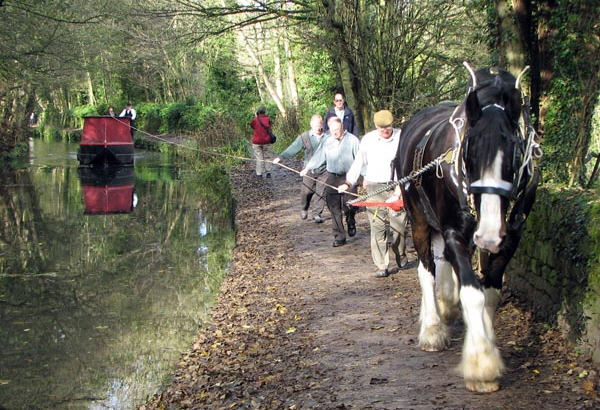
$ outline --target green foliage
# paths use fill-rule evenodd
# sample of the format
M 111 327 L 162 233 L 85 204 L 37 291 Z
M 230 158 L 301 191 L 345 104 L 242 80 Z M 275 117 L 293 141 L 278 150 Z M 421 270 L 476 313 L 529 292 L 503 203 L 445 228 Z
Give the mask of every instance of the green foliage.
M 588 202 L 589 208 L 588 239 L 588 254 L 591 256 L 588 261 L 589 278 L 588 279 L 589 287 L 591 291 L 588 295 L 588 303 L 600 303 L 600 201 L 596 199 L 596 200 Z
M 213 121 L 216 110 L 211 106 L 204 105 L 199 103 L 193 103 L 193 100 L 191 105 L 184 103 L 172 103 L 162 106 L 159 111 L 161 123 L 159 131 L 165 133 L 170 133 L 180 131 L 187 131 L 200 130 L 206 128 Z
M 202 129 L 206 128 L 214 120 L 214 116 L 216 111 L 212 106 L 208 106 L 197 103 L 195 104 L 187 105 L 185 110 L 184 110 L 182 119 L 183 121 L 183 125 L 182 129 L 188 131 Z
M 589 0 L 565 1 L 558 1 L 552 13 L 549 23 L 552 29 L 548 43 L 551 47 L 554 59 L 552 63 L 553 75 L 552 83 L 548 95 L 547 112 L 544 127 L 544 141 L 545 157 L 542 165 L 546 179 L 557 182 L 583 185 L 585 176 L 583 161 L 591 140 L 592 116 L 597 103 L 600 86 L 598 79 L 600 64 L 598 57 L 600 28 L 597 23 L 600 13 L 597 1 Z
M 29 150 L 28 144 L 25 142 L 21 142 L 16 144 L 12 150 L 8 152 L 0 152 L 0 166 L 3 170 L 9 166 L 14 166 L 18 162 L 26 158 Z
M 138 104 L 136 111 L 138 115 L 137 122 L 138 126 L 148 132 L 152 134 L 157 134 L 161 126 L 162 121 L 161 116 L 161 108 L 160 104 L 156 103 L 148 102 Z
M 322 49 L 309 51 L 304 57 L 306 62 L 298 67 L 298 87 L 300 91 L 302 116 L 305 120 L 302 124 L 302 128 L 308 128 L 309 119 L 312 114 L 319 114 L 324 115 L 328 108 L 331 106 L 334 93 L 339 90 L 339 86 L 333 61 L 330 54 Z
M 543 142 L 544 154 L 541 168 L 546 179 L 550 182 L 567 182 L 570 174 L 569 165 L 572 159 L 578 134 L 578 129 L 573 121 L 575 112 L 581 110 L 581 86 L 578 82 L 568 78 L 557 78 L 553 83 L 548 102 L 548 109 L 546 114 L 545 133 Z
M 89 105 L 84 105 L 82 106 L 77 106 L 73 108 L 70 112 L 72 120 L 72 124 L 68 125 L 74 125 L 74 128 L 83 128 L 83 117 L 88 116 L 99 115 L 101 112 L 95 106 Z
M 259 103 L 258 93 L 255 82 L 252 77 L 246 75 L 245 71 L 239 64 L 237 47 L 234 35 L 227 35 L 220 38 L 211 39 L 207 41 L 207 47 L 219 47 L 219 52 L 208 64 L 206 70 L 206 81 L 204 93 L 200 98 L 205 104 L 213 106 L 217 112 L 226 114 L 235 120 L 238 128 L 243 129 L 247 128 L 247 124 L 253 116 L 256 108 Z
M 165 133 L 183 129 L 183 112 L 186 107 L 184 103 L 170 103 L 161 108 L 160 114 L 161 118 L 161 126 L 159 130 L 160 132 Z

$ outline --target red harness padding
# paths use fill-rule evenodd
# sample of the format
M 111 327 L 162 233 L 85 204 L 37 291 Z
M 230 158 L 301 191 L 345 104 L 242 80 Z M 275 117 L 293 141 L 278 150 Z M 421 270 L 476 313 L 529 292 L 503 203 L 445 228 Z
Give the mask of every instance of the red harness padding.
M 404 203 L 402 199 L 399 199 L 393 202 L 356 202 L 349 204 L 355 207 L 362 207 L 360 206 L 369 207 L 387 207 L 397 212 L 404 208 Z

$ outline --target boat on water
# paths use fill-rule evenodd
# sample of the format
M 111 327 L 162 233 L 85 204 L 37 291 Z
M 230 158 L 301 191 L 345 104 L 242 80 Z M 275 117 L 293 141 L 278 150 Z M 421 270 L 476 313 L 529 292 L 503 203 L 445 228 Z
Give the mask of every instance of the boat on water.
M 84 125 L 80 145 L 77 156 L 81 166 L 96 167 L 115 166 L 133 166 L 134 162 L 134 146 L 130 126 L 130 119 L 126 117 L 121 118 L 117 118 L 110 116 L 89 116 L 84 118 Z

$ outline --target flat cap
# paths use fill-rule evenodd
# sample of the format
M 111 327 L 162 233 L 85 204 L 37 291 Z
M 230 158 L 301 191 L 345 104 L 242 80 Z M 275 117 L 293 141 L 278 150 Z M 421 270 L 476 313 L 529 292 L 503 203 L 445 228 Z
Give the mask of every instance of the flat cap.
M 387 110 L 379 110 L 381 111 L 376 112 L 373 117 L 375 126 L 380 127 L 387 127 L 392 125 L 393 121 L 393 116 L 391 112 Z

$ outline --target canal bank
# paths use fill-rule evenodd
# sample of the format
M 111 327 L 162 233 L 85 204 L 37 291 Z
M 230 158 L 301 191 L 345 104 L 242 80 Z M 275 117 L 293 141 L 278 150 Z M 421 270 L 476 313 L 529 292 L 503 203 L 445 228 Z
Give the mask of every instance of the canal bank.
M 497 338 L 507 369 L 499 392 L 487 395 L 466 392 L 461 378 L 453 371 L 460 358 L 463 327 L 459 324 L 452 329 L 452 345 L 446 352 L 425 353 L 417 347 L 420 292 L 414 267 L 383 279 L 374 278 L 369 246 L 368 222 L 365 213 L 358 213 L 358 234 L 345 246 L 332 248 L 331 220 L 322 224 L 300 219 L 298 203 L 299 177 L 281 168 L 274 170 L 272 179 L 257 179 L 249 162 L 233 172 L 232 181 L 236 203 L 236 244 L 229 273 L 223 282 L 208 323 L 199 333 L 191 348 L 182 355 L 171 382 L 141 409 L 168 408 L 413 408 L 417 409 L 498 408 L 508 409 L 544 407 L 551 409 L 597 407 L 597 375 L 587 364 L 584 357 L 578 356 L 556 331 L 532 320 L 531 312 L 520 309 L 510 295 L 505 295 L 497 314 Z

